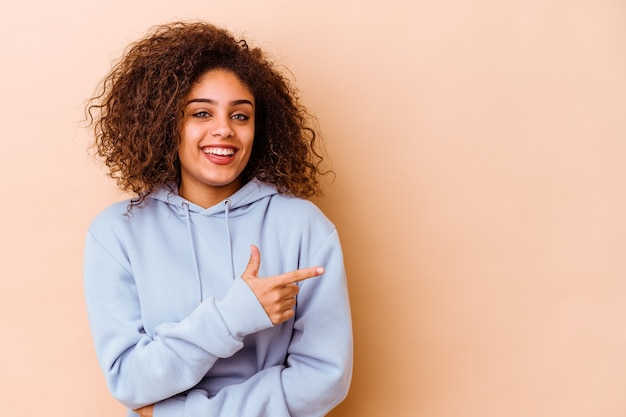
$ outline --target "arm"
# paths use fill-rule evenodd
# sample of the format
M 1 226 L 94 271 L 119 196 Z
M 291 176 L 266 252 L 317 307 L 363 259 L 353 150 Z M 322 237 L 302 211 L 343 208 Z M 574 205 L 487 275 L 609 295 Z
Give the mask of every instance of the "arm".
M 324 276 L 301 282 L 295 316 L 293 337 L 288 352 L 286 366 L 281 365 L 264 369 L 242 383 L 225 387 L 212 397 L 202 390 L 193 390 L 184 398 L 177 397 L 155 404 L 154 417 L 202 415 L 208 417 L 215 417 L 228 415 L 252 417 L 270 416 L 275 417 L 304 417 L 323 416 L 345 398 L 350 383 L 352 368 L 352 336 L 349 303 L 341 249 L 336 231 L 333 231 L 313 259 L 305 259 L 304 262 L 325 267 Z
M 244 336 L 287 320 L 292 316 L 298 287 L 295 282 L 319 275 L 324 270 L 316 268 L 307 268 L 263 279 L 257 277 L 260 260 L 258 249 L 254 246 L 250 262 L 242 278 L 235 280 L 226 296 L 222 300 L 207 299 L 187 317 L 178 323 L 166 323 L 156 326 L 151 337 L 143 331 L 139 301 L 133 277 L 119 260 L 125 258 L 119 254 L 117 258 L 93 236 L 88 235 L 85 267 L 86 291 L 92 330 L 99 358 L 112 394 L 130 408 L 138 408 L 170 397 L 191 388 L 199 382 L 218 359 L 231 356 L 242 347 Z
M 134 409 L 157 402 L 191 388 L 202 378 L 218 359 L 231 356 L 242 347 L 244 336 L 272 326 L 271 322 L 251 290 L 242 279 L 235 280 L 227 295 L 222 300 L 208 299 L 203 302 L 187 317 L 178 323 L 164 323 L 156 327 L 152 336 L 146 334 L 143 328 L 138 294 L 130 268 L 120 244 L 104 246 L 90 233 L 87 238 L 85 250 L 85 290 L 90 322 L 98 359 L 112 394 L 128 408 Z

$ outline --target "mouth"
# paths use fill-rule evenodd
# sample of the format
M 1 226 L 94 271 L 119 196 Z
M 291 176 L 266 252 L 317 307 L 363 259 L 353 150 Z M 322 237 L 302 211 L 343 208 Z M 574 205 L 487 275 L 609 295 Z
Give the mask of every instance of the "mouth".
M 228 157 L 232 156 L 236 153 L 236 149 L 231 147 L 204 147 L 203 149 L 202 147 L 202 152 L 207 155 L 209 155 L 221 157 Z

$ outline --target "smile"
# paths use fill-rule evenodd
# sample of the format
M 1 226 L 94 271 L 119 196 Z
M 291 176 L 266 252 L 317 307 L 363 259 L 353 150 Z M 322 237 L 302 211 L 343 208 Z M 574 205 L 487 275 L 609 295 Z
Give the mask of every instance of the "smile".
M 236 150 L 233 148 L 210 147 L 206 147 L 202 149 L 202 153 L 209 155 L 226 156 L 230 156 L 234 155 Z

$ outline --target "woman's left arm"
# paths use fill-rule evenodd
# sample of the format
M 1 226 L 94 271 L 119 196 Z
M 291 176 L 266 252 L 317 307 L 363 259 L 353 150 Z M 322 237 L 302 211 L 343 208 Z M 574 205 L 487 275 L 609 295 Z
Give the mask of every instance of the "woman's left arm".
M 154 417 L 177 415 L 221 416 L 226 415 L 288 417 L 292 416 L 303 417 L 323 416 L 346 397 L 351 380 L 353 343 L 349 300 L 341 248 L 337 232 L 333 230 L 316 254 L 308 262 L 326 267 L 323 276 L 301 282 L 297 303 L 293 334 L 285 364 L 265 369 L 242 383 L 224 387 L 212 398 L 204 390 L 191 390 L 183 402 L 180 397 L 157 403 L 154 409 Z

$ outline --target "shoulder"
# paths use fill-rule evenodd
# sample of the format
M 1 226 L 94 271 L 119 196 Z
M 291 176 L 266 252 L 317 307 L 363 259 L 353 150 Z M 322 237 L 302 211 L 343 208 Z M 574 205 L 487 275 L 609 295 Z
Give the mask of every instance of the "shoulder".
M 324 215 L 319 208 L 312 202 L 308 200 L 298 197 L 293 196 L 288 194 L 283 194 L 279 193 L 272 196 L 271 203 L 277 207 L 289 209 L 297 209 L 304 210 L 311 213 L 319 213 L 320 215 Z
M 298 217 L 302 216 L 309 217 L 317 217 L 327 219 L 323 212 L 312 202 L 308 200 L 290 195 L 284 194 L 277 194 L 271 197 L 271 204 L 273 209 L 283 211 L 285 215 L 289 215 Z
M 308 200 L 284 194 L 275 194 L 271 199 L 269 207 L 270 211 L 281 219 L 281 221 L 287 224 L 308 225 L 320 231 L 332 232 L 335 228 L 333 224 L 321 210 L 318 206 Z
M 129 206 L 132 201 L 127 199 L 114 203 L 107 207 L 93 219 L 89 228 L 89 233 L 96 235 L 108 235 L 129 228 L 134 223 L 138 222 L 154 213 L 154 209 L 152 199 L 147 199 L 139 206 L 134 207 L 129 212 Z
M 90 230 L 93 229 L 97 229 L 110 226 L 111 224 L 123 222 L 127 217 L 127 209 L 130 202 L 129 200 L 124 200 L 112 204 L 99 213 L 93 220 L 90 226 Z

